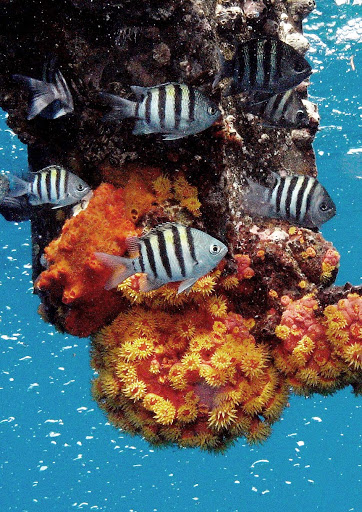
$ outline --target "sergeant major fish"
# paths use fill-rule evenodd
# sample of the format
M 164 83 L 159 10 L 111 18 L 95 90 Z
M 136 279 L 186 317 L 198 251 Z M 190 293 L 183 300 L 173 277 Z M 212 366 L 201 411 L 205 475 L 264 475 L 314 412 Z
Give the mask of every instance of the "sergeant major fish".
M 291 89 L 286 92 L 271 96 L 267 101 L 258 101 L 257 95 L 254 95 L 251 101 L 248 101 L 244 107 L 245 110 L 260 117 L 266 121 L 264 125 L 268 126 L 268 125 L 277 127 L 294 128 L 309 127 L 309 119 L 307 111 L 301 99 L 294 89 Z
M 213 83 L 214 88 L 224 78 L 232 78 L 231 84 L 224 93 L 225 96 L 236 94 L 243 92 L 251 93 L 256 92 L 264 93 L 266 97 L 280 93 L 296 86 L 309 76 L 312 72 L 311 67 L 304 57 L 289 45 L 277 39 L 266 37 L 247 41 L 237 45 L 234 55 L 231 60 L 226 60 L 219 50 L 220 70 Z
M 81 178 L 59 166 L 52 165 L 32 174 L 30 182 L 13 175 L 9 175 L 10 179 L 10 190 L 8 195 L 13 197 L 28 195 L 30 205 L 40 205 L 49 203 L 54 205 L 53 208 L 58 208 L 76 203 L 82 200 L 84 196 L 90 192 L 90 187 Z
M 182 281 L 179 286 L 178 294 L 192 287 L 195 282 L 215 267 L 227 253 L 227 248 L 222 242 L 202 231 L 175 223 L 165 223 L 154 228 L 148 233 L 140 238 L 131 237 L 126 240 L 129 251 L 133 254 L 139 254 L 135 257 L 129 258 L 111 255 L 100 252 L 95 253 L 96 258 L 114 271 L 105 286 L 107 290 L 115 287 L 129 277 L 137 273 L 145 273 L 147 277 L 146 282 L 141 284 L 141 291 L 145 292 L 156 289 L 169 282 Z
M 334 203 L 325 189 L 315 178 L 300 175 L 282 177 L 275 173 L 271 173 L 274 179 L 274 183 L 271 187 L 267 187 L 248 179 L 249 190 L 244 194 L 244 209 L 251 215 L 285 219 L 294 224 L 300 225 L 309 228 L 314 228 L 318 227 L 333 217 L 337 211 Z
M 188 85 L 175 83 L 167 83 L 151 87 L 130 86 L 138 101 L 132 101 L 107 93 L 101 92 L 100 97 L 104 102 L 112 107 L 112 111 L 104 116 L 104 121 L 117 121 L 127 118 L 132 118 L 136 119 L 133 133 L 135 135 L 155 133 L 163 134 L 164 141 L 182 138 L 189 135 L 198 133 L 208 128 L 222 116 L 218 106 L 196 89 Z
M 38 115 L 48 119 L 55 119 L 68 114 L 74 111 L 74 105 L 72 96 L 68 86 L 60 70 L 54 68 L 55 59 L 51 59 L 49 63 L 45 66 L 43 76 L 43 81 L 26 76 L 18 74 L 13 75 L 13 79 L 18 82 L 23 83 L 29 88 L 32 94 L 29 103 L 29 110 L 27 118 L 29 121 Z

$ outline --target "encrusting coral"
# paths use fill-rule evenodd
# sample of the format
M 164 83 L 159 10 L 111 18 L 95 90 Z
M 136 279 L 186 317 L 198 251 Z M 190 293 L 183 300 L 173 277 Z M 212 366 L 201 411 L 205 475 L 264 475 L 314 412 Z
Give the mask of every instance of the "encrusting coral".
M 94 251 L 101 251 L 112 254 L 123 255 L 126 250 L 126 238 L 134 235 L 139 236 L 142 232 L 140 225 L 141 219 L 152 213 L 154 219 L 181 221 L 188 224 L 192 218 L 197 218 L 200 214 L 196 188 L 188 184 L 182 173 L 171 179 L 161 174 L 159 170 L 154 168 L 140 169 L 132 167 L 129 174 L 123 173 L 122 187 L 116 188 L 112 185 L 104 183 L 96 189 L 88 207 L 76 216 L 66 221 L 60 237 L 49 244 L 45 251 L 47 269 L 42 272 L 35 284 L 35 289 L 40 293 L 47 296 L 49 302 L 58 306 L 52 320 L 61 329 L 78 336 L 87 336 L 111 320 L 128 305 L 115 290 L 105 290 L 104 285 L 110 272 L 94 257 Z M 133 302 L 142 301 L 142 295 L 137 296 L 139 277 L 134 277 L 121 285 L 124 295 Z M 167 290 L 163 289 L 158 296 L 159 302 L 166 301 L 176 305 L 186 299 L 184 294 L 177 295 L 176 289 L 172 287 Z M 214 278 L 205 276 L 198 283 L 195 289 L 202 287 L 206 294 L 213 286 Z M 131 282 L 135 286 L 135 290 L 130 286 Z
M 175 444 L 182 447 L 191 446 L 213 451 L 222 451 L 241 435 L 251 443 L 265 440 L 286 404 L 290 389 L 299 394 L 330 393 L 351 383 L 357 392 L 361 363 L 361 298 L 355 294 L 323 308 L 318 298 L 319 290 L 329 284 L 337 271 L 339 256 L 336 250 L 317 233 L 272 221 L 269 228 L 261 230 L 247 220 L 239 228 L 239 241 L 232 253 L 213 270 L 198 280 L 187 293 L 177 293 L 178 283 L 170 283 L 148 293 L 139 291 L 144 274 L 135 274 L 113 290 L 103 289 L 110 272 L 93 256 L 96 250 L 121 255 L 126 253 L 126 238 L 165 221 L 175 221 L 193 225 L 199 223 L 200 207 L 197 188 L 191 185 L 181 172 L 170 178 L 155 168 L 137 168 L 132 165 L 114 185 L 103 184 L 96 189 L 87 209 L 66 221 L 60 237 L 47 247 L 45 254 L 48 267 L 38 278 L 36 287 L 50 302 L 58 305 L 56 322 L 60 328 L 78 336 L 93 334 L 93 366 L 98 374 L 93 386 L 93 396 L 113 424 L 132 434 L 139 434 L 155 445 Z M 108 168 L 103 168 L 103 176 L 107 176 Z
M 269 350 L 265 345 L 257 345 L 250 332 L 255 321 L 246 320 L 224 308 L 213 308 L 206 296 L 199 305 L 180 313 L 173 313 L 137 306 L 127 313 L 121 313 L 110 326 L 103 329 L 93 337 L 93 366 L 99 374 L 93 385 L 93 396 L 107 413 L 110 420 L 129 432 L 142 434 L 152 444 L 175 444 L 186 447 L 198 446 L 210 450 L 223 450 L 237 437 L 244 434 L 250 442 L 262 441 L 270 432 L 270 425 L 278 419 L 287 400 L 288 390 L 283 377 L 271 365 Z
M 330 305 L 321 310 L 317 299 L 312 294 L 306 296 L 299 300 L 293 301 L 289 297 L 284 297 L 283 301 L 286 307 L 280 322 L 275 331 L 281 343 L 272 351 L 276 366 L 287 378 L 288 383 L 296 393 L 309 394 L 313 392 L 329 393 L 349 384 L 356 385 L 362 368 L 362 297 L 356 294 L 350 294 L 336 304 Z

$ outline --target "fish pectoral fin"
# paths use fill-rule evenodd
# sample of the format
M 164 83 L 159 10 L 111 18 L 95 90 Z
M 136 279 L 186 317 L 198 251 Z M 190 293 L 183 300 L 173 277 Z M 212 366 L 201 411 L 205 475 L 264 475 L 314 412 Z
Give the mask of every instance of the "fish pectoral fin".
M 148 126 L 144 120 L 138 119 L 140 120 L 136 120 L 133 131 L 133 135 L 139 135 L 155 133 L 153 129 Z
M 143 279 L 140 280 L 140 291 L 144 293 L 146 293 L 157 289 L 164 285 L 165 283 L 156 279 L 154 280 L 150 279 L 146 274 Z
M 184 133 L 180 134 L 180 133 L 171 134 L 173 133 L 170 133 L 166 134 L 162 134 L 163 140 L 174 140 L 186 137 L 189 134 Z
M 178 289 L 177 293 L 179 294 L 185 291 L 190 289 L 195 283 L 198 279 L 198 277 L 194 278 L 192 278 L 182 281 L 179 286 Z

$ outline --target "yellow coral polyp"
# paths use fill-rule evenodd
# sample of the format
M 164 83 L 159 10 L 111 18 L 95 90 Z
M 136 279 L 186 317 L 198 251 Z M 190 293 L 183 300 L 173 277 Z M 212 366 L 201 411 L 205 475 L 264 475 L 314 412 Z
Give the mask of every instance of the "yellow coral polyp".
M 234 423 L 237 419 L 237 411 L 232 405 L 226 404 L 220 405 L 222 406 L 217 407 L 210 413 L 208 422 L 209 426 L 218 430 L 228 427 L 230 424 Z
M 172 194 L 171 189 L 172 185 L 170 179 L 163 175 L 161 175 L 154 181 L 152 185 L 153 189 L 156 194 L 157 198 L 160 202 L 162 202 L 168 199 L 172 198 Z
M 306 363 L 307 358 L 313 351 L 315 347 L 313 340 L 309 337 L 305 335 L 298 341 L 295 347 L 292 352 L 292 356 L 295 358 L 298 365 L 302 366 Z
M 189 340 L 190 339 L 194 336 L 196 331 L 196 327 L 195 326 L 191 320 L 180 320 L 176 325 L 176 333 L 181 337 Z
M 201 361 L 201 357 L 199 354 L 195 353 L 191 353 L 186 355 L 181 359 L 181 363 L 186 372 L 186 370 L 188 370 L 193 371 L 191 370 L 196 370 L 200 367 Z
M 243 372 L 247 377 L 251 378 L 255 378 L 260 377 L 263 373 L 266 366 L 266 356 L 261 347 L 253 347 L 251 346 L 248 351 L 244 353 L 239 364 Z
M 207 364 L 202 364 L 199 370 L 200 376 L 204 378 L 207 384 L 212 387 L 219 387 L 224 385 L 231 381 L 235 373 L 235 367 L 224 369 L 218 369 L 211 366 Z
M 239 279 L 234 275 L 229 275 L 223 279 L 221 283 L 222 287 L 226 290 L 231 290 L 235 288 L 239 285 Z
M 225 299 L 223 297 L 214 295 L 216 296 L 214 296 L 210 297 L 207 302 L 207 309 L 211 315 L 217 318 L 222 318 L 226 316 L 227 310 L 227 303 Z
M 179 407 L 177 413 L 177 419 L 183 423 L 190 423 L 196 420 L 196 419 L 198 415 L 198 409 L 197 404 L 196 404 L 192 402 L 189 402 Z
M 148 338 L 138 338 L 129 342 L 125 342 L 120 351 L 120 355 L 127 361 L 143 360 L 146 359 L 152 355 L 154 351 L 154 344 L 152 340 Z
M 358 370 L 362 369 L 362 344 L 360 343 L 350 343 L 352 344 L 346 346 L 343 351 L 343 357 L 348 364 L 348 365 L 354 369 Z
M 195 294 L 199 293 L 204 296 L 206 296 L 210 295 L 213 291 L 216 285 L 217 280 L 215 279 L 217 278 L 212 275 L 206 275 L 202 277 L 195 283 L 190 291 L 190 293 Z
M 144 397 L 147 391 L 147 388 L 146 383 L 140 380 L 135 380 L 124 387 L 123 386 L 122 391 L 125 395 L 125 396 L 134 400 L 139 400 Z
M 220 321 L 215 321 L 213 324 L 213 332 L 214 332 L 221 335 L 226 333 L 227 328 L 226 328 L 225 324 Z
M 201 205 L 200 201 L 195 197 L 190 197 L 188 198 L 183 199 L 180 201 L 180 205 L 184 207 L 188 210 L 196 217 L 201 215 L 201 213 L 199 209 Z
M 174 419 L 176 414 L 176 410 L 173 404 L 169 400 L 157 395 L 152 393 L 148 393 L 143 400 L 143 404 L 145 408 L 153 412 L 156 420 L 160 423 L 164 425 L 168 425 L 172 423 Z
M 211 362 L 212 366 L 219 370 L 228 368 L 231 364 L 232 363 L 232 359 L 230 355 L 225 351 L 221 350 L 216 351 L 211 358 L 210 362 Z
M 283 340 L 287 340 L 290 335 L 290 329 L 288 326 L 284 325 L 278 325 L 275 329 L 275 333 L 277 337 Z

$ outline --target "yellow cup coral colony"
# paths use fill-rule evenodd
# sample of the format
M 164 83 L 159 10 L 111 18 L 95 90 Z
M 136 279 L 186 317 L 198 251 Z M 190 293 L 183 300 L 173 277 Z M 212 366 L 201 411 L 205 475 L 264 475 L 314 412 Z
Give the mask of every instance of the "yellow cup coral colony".
M 198 280 L 188 293 L 177 293 L 178 283 L 171 283 L 151 292 L 141 293 L 140 286 L 144 275 L 136 274 L 119 285 L 117 290 L 103 290 L 110 273 L 94 256 L 94 252 L 102 251 L 123 256 L 126 250 L 125 238 L 163 222 L 171 221 L 202 228 L 197 190 L 180 172 L 171 178 L 154 168 L 137 168 L 133 166 L 112 184 L 103 184 L 96 189 L 88 207 L 75 217 L 66 221 L 61 236 L 50 244 L 44 252 L 49 266 L 38 278 L 35 286 L 56 310 L 55 323 L 61 329 L 79 336 L 92 335 L 92 364 L 97 374 L 93 384 L 93 396 L 112 424 L 131 434 L 139 434 L 154 445 L 175 445 L 221 452 L 237 438 L 244 435 L 249 443 L 264 441 L 270 433 L 272 424 L 280 417 L 291 389 L 297 393 L 328 393 L 351 383 L 357 392 L 361 369 L 361 297 L 355 294 L 322 309 L 316 292 L 332 279 L 340 256 L 320 235 L 304 229 L 276 227 L 261 231 L 245 224 L 238 233 L 244 251 L 231 253 L 211 272 Z M 106 181 L 108 170 L 101 170 Z
M 242 319 L 241 315 L 229 312 L 224 298 L 218 302 L 225 307 L 214 308 L 216 301 L 208 298 L 201 300 L 202 294 L 197 290 L 194 304 L 183 312 L 170 314 L 160 310 L 137 306 L 129 312 L 120 314 L 112 324 L 93 337 L 93 364 L 99 375 L 94 383 L 93 390 L 94 397 L 107 414 L 112 423 L 128 432 L 141 434 L 147 440 L 155 445 L 175 443 L 185 447 L 198 447 L 211 450 L 222 450 L 237 437 L 244 435 L 251 442 L 261 441 L 269 435 L 271 423 L 279 417 L 288 395 L 284 380 L 271 365 L 268 348 L 262 345 L 257 345 L 249 330 L 255 322 Z

